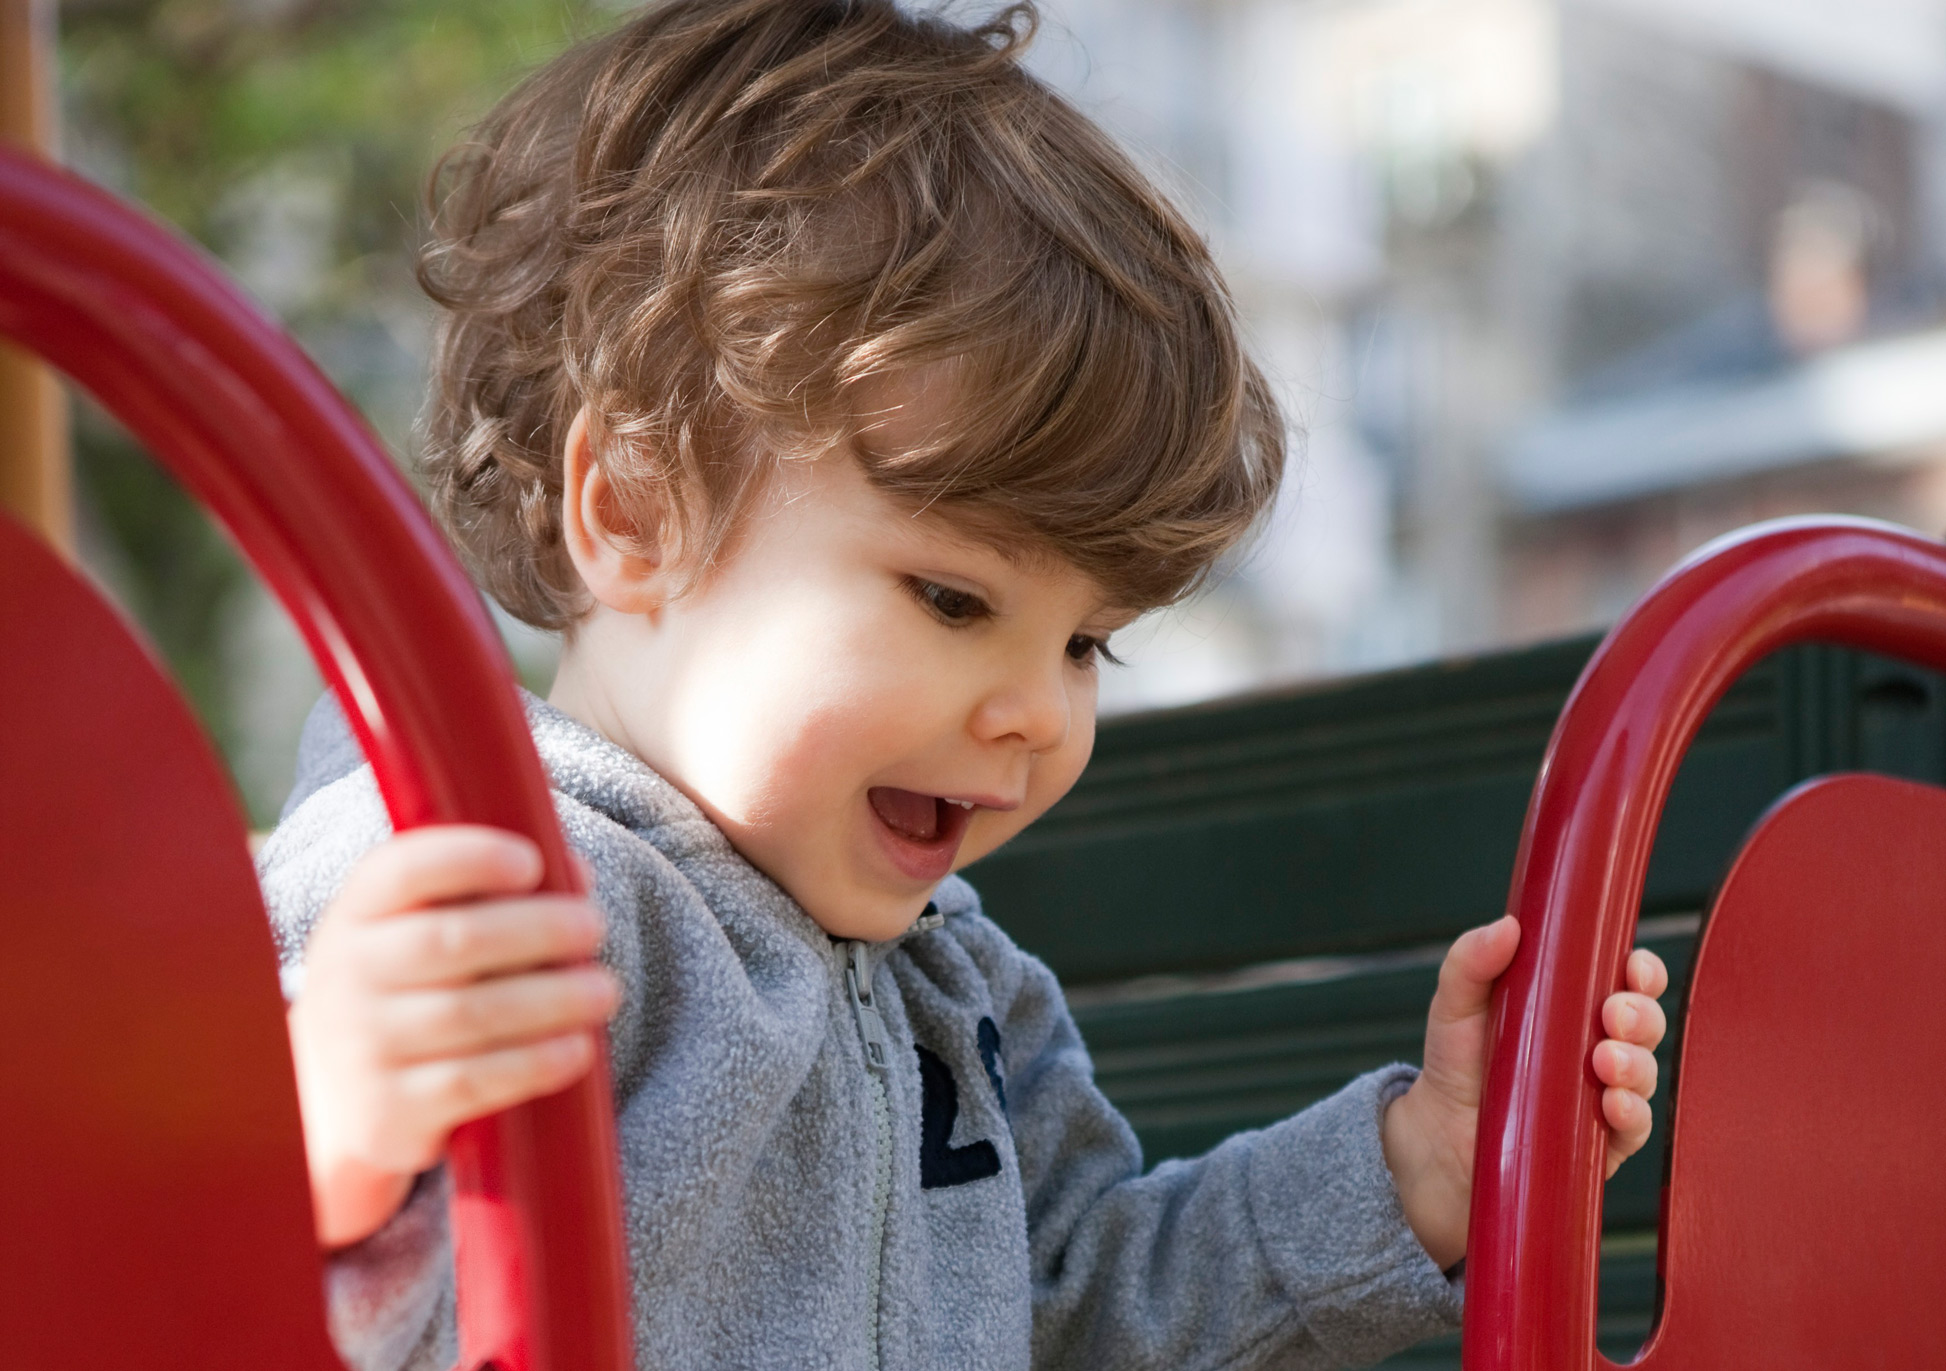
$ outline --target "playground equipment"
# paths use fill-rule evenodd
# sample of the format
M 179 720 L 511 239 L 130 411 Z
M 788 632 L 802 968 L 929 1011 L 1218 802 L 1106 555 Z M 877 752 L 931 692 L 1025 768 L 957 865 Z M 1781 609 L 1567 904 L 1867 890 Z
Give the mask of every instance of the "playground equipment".
M 1946 1212 L 1946 1181 L 1935 1152 L 1946 1109 L 1929 1087 L 1946 1055 L 1946 790 L 1855 774 L 1811 781 L 1775 805 L 1739 855 L 1709 915 L 1691 974 L 1661 1229 L 1662 1310 L 1638 1366 L 1654 1371 L 1946 1365 L 1946 1332 L 1932 1315 L 1946 1267 L 1933 1235 Z M 1708 547 L 1670 575 L 1616 627 L 1582 676 L 1556 729 L 1529 812 L 1509 905 L 1524 927 L 1518 960 L 1496 990 L 1492 1054 L 1481 1114 L 1469 1250 L 1464 1365 L 1471 1371 L 1575 1371 L 1611 1364 L 1594 1351 L 1602 1137 L 1589 1063 L 1602 999 L 1622 982 L 1657 821 L 1683 753 L 1712 705 L 1759 657 L 1798 641 L 1832 640 L 1946 667 L 1946 548 L 1907 532 L 1862 521 L 1805 520 L 1763 526 Z
M 200 732 L 139 645 L 88 585 L 17 527 L 0 522 L 0 776 L 0 1118 L 0 1359 L 10 1366 L 81 1370 L 337 1366 L 328 1342 L 274 955 L 237 807 Z M 455 821 L 495 824 L 533 837 L 546 857 L 545 889 L 571 890 L 575 879 L 499 641 L 473 590 L 375 440 L 303 355 L 191 249 L 108 196 L 49 165 L 0 150 L 0 332 L 55 364 L 102 402 L 214 513 L 295 619 L 374 765 L 395 828 Z M 606 1069 L 566 1092 L 460 1130 L 450 1150 L 463 1367 L 514 1371 L 622 1371 L 630 1367 L 627 1281 Z
M 331 1367 L 271 945 L 233 802 L 204 740 L 151 661 L 84 581 L 20 530 L 0 523 L 0 870 L 0 1169 L 0 1356 L 27 1368 Z M 1946 1361 L 1925 1317 L 1946 1262 L 1892 1235 L 1931 1232 L 1946 1196 L 1924 1163 L 1946 1111 L 1928 1099 L 1946 1028 L 1928 994 L 1946 972 L 1946 925 L 1927 914 L 1946 884 L 1946 794 L 1904 782 L 1847 776 L 1810 785 L 1779 805 L 1741 856 L 1709 921 L 1689 1010 L 1663 1247 L 1665 1314 L 1645 1356 L 1650 1367 L 1921 1365 Z M 52 361 L 101 399 L 223 522 L 299 623 L 373 762 L 396 826 L 463 820 L 508 826 L 541 842 L 555 890 L 573 880 L 501 652 L 476 598 L 383 454 L 312 367 L 195 255 L 108 197 L 45 165 L 0 152 L 0 331 Z M 1548 1371 L 1592 1366 L 1601 1138 L 1588 1062 L 1601 997 L 1621 982 L 1657 818 L 1683 752 L 1711 705 L 1758 656 L 1796 640 L 1838 640 L 1946 665 L 1946 550 L 1885 526 L 1829 522 L 1771 527 L 1714 549 L 1675 573 L 1621 625 L 1589 668 L 1559 724 L 1530 812 L 1513 898 L 1527 933 L 1497 1005 L 1468 1270 L 1467 1366 Z M 452 1146 L 464 1367 L 514 1371 L 621 1371 L 629 1366 L 627 1291 L 605 1070 L 579 1088 L 462 1131 Z

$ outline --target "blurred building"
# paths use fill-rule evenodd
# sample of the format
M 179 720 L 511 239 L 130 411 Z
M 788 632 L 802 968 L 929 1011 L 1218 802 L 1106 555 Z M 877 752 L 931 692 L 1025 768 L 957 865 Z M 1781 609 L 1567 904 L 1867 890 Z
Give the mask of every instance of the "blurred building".
M 1106 684 L 1110 703 L 1128 706 L 1555 635 L 1605 624 L 1677 558 L 1719 532 L 1760 517 L 1811 511 L 1856 512 L 1946 530 L 1946 0 L 1450 0 L 1053 0 L 1041 70 L 1119 132 L 1193 206 L 1218 247 L 1257 342 L 1308 441 L 1286 505 L 1230 584 L 1131 642 L 1138 666 Z

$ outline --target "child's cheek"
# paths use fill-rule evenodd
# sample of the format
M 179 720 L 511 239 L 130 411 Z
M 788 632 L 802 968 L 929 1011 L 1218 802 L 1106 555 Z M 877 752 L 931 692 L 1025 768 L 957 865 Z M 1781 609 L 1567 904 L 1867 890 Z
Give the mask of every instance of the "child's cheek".
M 861 742 L 857 704 L 864 682 L 851 664 L 853 645 L 816 617 L 780 611 L 775 618 L 714 637 L 690 659 L 673 723 L 684 787 L 703 794 L 713 817 L 746 827 L 799 822 L 827 797 L 842 774 L 844 759 L 858 757 Z
M 811 707 L 792 710 L 753 711 L 738 722 L 728 722 L 716 745 L 716 789 L 720 794 L 719 807 L 742 826 L 799 830 L 829 821 L 834 807 L 840 804 L 848 758 L 855 767 L 857 739 L 850 735 L 844 710 Z

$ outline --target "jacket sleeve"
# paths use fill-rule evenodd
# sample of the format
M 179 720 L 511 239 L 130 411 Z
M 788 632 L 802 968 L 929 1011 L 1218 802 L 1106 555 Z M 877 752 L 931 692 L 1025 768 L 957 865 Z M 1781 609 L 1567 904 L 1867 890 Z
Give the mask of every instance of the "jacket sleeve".
M 1035 1367 L 1303 1369 L 1364 1365 L 1459 1324 L 1460 1285 L 1437 1269 L 1407 1225 L 1379 1144 L 1382 1109 L 1414 1079 L 1412 1067 L 1391 1066 L 1359 1078 L 1335 1095 L 1270 1128 L 1235 1135 L 1201 1158 L 1164 1162 L 1145 1175 L 1134 1132 L 1094 1083 L 1089 1057 L 1051 971 L 1015 949 L 1016 969 L 994 990 L 1012 992 L 1002 1025 L 1008 1094 L 1026 1203 L 1034 1304 Z

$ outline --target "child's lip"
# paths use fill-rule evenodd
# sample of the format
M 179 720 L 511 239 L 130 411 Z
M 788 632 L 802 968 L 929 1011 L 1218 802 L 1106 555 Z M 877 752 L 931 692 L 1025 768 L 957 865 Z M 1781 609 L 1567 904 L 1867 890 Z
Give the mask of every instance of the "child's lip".
M 936 882 L 949 874 L 973 812 L 957 803 L 939 803 L 949 797 L 923 796 L 935 803 L 938 827 L 933 837 L 926 839 L 917 838 L 893 826 L 874 803 L 868 791 L 866 806 L 881 847 L 895 868 L 911 880 Z M 923 793 L 902 791 L 894 787 L 873 787 L 874 791 L 900 796 L 908 802 Z
M 1006 812 L 1019 808 L 1022 800 L 989 795 L 951 795 L 942 797 L 954 802 L 970 804 L 975 807 L 993 810 L 999 812 Z

